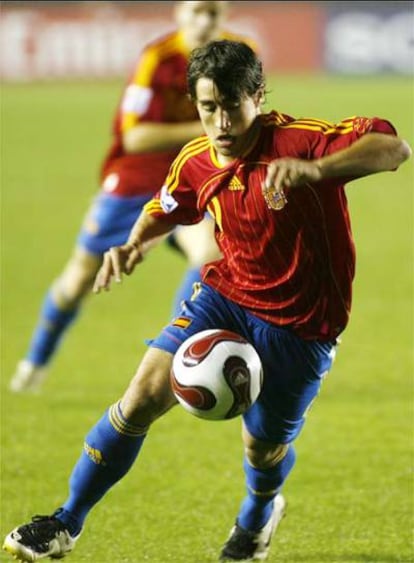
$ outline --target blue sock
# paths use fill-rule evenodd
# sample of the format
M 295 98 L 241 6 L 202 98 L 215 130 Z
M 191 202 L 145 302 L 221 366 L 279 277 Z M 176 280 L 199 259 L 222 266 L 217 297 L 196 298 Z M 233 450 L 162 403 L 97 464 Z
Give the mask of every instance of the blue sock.
M 200 281 L 201 277 L 200 272 L 200 268 L 189 268 L 186 272 L 180 286 L 177 291 L 174 299 L 172 315 L 175 317 L 179 315 L 181 309 L 181 305 L 182 301 L 190 298 L 192 294 L 193 290 L 193 284 Z
M 35 329 L 29 349 L 29 351 L 26 357 L 32 363 L 39 366 L 46 364 L 56 349 L 64 332 L 77 315 L 79 307 L 76 307 L 70 310 L 61 310 L 55 303 L 50 291 L 46 295 L 41 311 L 39 321 Z
M 70 480 L 70 494 L 64 505 L 55 512 L 55 516 L 64 523 L 73 537 L 80 532 L 87 515 L 92 508 L 114 484 L 126 474 L 136 459 L 145 437 L 146 428 L 129 423 L 123 416 L 118 402 L 110 408 L 93 428 L 86 437 L 82 454 L 74 468 Z
M 246 530 L 258 531 L 265 525 L 271 516 L 273 499 L 277 494 L 295 462 L 295 451 L 291 444 L 284 458 L 274 466 L 266 469 L 258 469 L 251 466 L 245 458 L 244 467 L 246 476 L 247 492 L 247 496 L 243 502 L 237 520 L 239 525 Z

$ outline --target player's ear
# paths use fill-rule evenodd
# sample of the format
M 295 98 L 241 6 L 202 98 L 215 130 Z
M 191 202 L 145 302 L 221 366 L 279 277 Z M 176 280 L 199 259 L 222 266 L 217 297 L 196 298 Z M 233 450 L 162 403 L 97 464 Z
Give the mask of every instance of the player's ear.
M 264 86 L 258 89 L 254 95 L 254 98 L 255 104 L 258 108 L 265 103 L 265 91 Z

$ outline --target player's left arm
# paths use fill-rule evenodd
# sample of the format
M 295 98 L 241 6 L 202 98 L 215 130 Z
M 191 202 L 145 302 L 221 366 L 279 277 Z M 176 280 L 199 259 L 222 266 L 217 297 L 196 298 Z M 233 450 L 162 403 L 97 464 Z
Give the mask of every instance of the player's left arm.
M 401 164 L 411 156 L 412 152 L 410 147 L 406 141 L 397 137 L 382 133 L 368 133 L 356 141 L 350 146 L 328 155 L 314 160 L 306 160 L 291 158 L 283 158 L 272 161 L 269 165 L 265 182 L 265 187 L 279 192 L 286 188 L 290 188 L 302 185 L 306 183 L 312 183 L 332 178 L 348 177 L 357 178 L 384 171 L 396 170 Z
M 337 152 L 316 160 L 316 165 L 320 171 L 321 180 L 332 178 L 343 177 L 352 177 L 357 178 L 384 171 L 396 170 L 403 162 L 409 158 L 412 153 L 411 149 L 406 141 L 395 136 L 382 133 L 377 133 L 373 132 L 365 135 L 359 139 L 349 147 Z

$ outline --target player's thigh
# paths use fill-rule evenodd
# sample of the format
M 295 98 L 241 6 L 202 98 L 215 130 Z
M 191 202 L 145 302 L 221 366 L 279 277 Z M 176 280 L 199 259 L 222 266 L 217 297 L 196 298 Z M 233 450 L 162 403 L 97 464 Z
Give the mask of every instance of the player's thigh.
M 83 297 L 91 288 L 94 279 L 102 263 L 102 257 L 90 253 L 85 249 L 77 246 L 73 251 L 68 261 L 60 274 L 55 281 L 52 287 L 52 292 L 54 299 L 58 306 L 62 308 L 71 307 Z
M 322 380 L 331 367 L 335 353 L 335 347 L 333 343 L 324 343 L 313 341 L 306 341 L 296 336 L 291 331 L 275 328 L 268 328 L 260 327 L 253 331 L 254 339 L 254 344 L 262 360 L 264 372 L 264 380 L 262 392 L 255 403 L 244 416 L 244 422 L 250 434 L 256 438 L 276 444 L 287 444 L 296 438 L 303 426 L 308 409 L 319 392 Z
M 182 342 L 194 334 L 201 331 L 211 329 L 226 329 L 242 334 L 241 327 L 241 319 L 244 313 L 240 312 L 240 307 L 228 301 L 216 291 L 204 283 L 194 284 L 194 290 L 191 299 L 184 301 L 179 317 L 174 317 L 170 323 L 166 326 L 155 339 L 147 341 L 150 345 L 164 350 L 174 354 Z
M 170 375 L 173 357 L 179 346 L 188 338 L 194 334 L 208 329 L 223 328 L 234 330 L 235 322 L 232 311 L 226 305 L 226 300 L 214 290 L 205 284 L 197 284 L 191 299 L 185 302 L 180 316 L 173 319 L 169 325 L 165 326 L 161 332 L 156 338 L 146 341 L 150 346 L 123 400 L 122 411 L 125 407 L 129 413 L 134 413 L 136 424 L 149 424 L 158 416 L 177 402 L 171 388 Z
M 148 200 L 148 196 L 122 197 L 101 192 L 94 198 L 93 202 L 84 219 L 77 241 L 79 247 L 83 248 L 91 254 L 101 256 L 110 248 L 114 246 L 119 246 L 125 243 L 136 220 L 141 212 L 144 205 Z
M 221 254 L 216 242 L 214 235 L 215 224 L 213 219 L 208 214 L 201 222 L 194 225 L 186 226 L 180 226 L 176 228 L 171 236 L 174 238 L 174 243 L 186 257 L 192 267 L 199 267 L 208 262 L 220 258 Z

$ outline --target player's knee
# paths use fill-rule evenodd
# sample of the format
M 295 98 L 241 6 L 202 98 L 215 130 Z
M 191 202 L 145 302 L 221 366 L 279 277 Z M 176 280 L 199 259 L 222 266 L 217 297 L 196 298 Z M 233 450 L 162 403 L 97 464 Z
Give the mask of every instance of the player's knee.
M 262 469 L 272 467 L 282 460 L 287 453 L 290 444 L 280 444 L 262 441 L 252 436 L 245 425 L 242 426 L 242 434 L 246 457 L 250 465 Z
M 121 402 L 122 411 L 125 417 L 133 423 L 145 426 L 148 426 L 177 403 L 169 382 L 169 375 L 171 367 L 171 361 L 172 355 L 160 350 L 153 349 L 149 349 L 130 384 Z
M 75 252 L 67 264 L 64 270 L 55 283 L 53 289 L 54 296 L 59 305 L 63 307 L 70 307 L 76 305 L 83 296 L 88 292 L 92 285 L 101 263 L 101 258 L 96 256 L 89 255 L 82 252 Z
M 287 453 L 289 446 L 288 444 L 265 444 L 262 442 L 254 442 L 248 445 L 245 445 L 245 452 L 248 462 L 254 467 L 262 469 L 266 469 L 274 466 L 282 460 Z
M 127 419 L 133 423 L 148 427 L 172 407 L 177 402 L 169 392 L 170 390 L 162 386 L 153 386 L 141 380 L 136 376 L 133 380 L 129 389 L 121 402 L 122 411 Z

